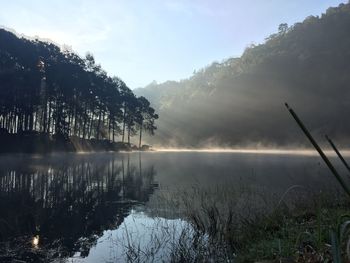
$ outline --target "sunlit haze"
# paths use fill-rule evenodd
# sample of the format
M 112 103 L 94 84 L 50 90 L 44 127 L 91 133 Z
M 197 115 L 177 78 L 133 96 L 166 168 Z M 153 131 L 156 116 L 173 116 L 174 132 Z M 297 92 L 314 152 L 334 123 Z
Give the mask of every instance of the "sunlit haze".
M 350 201 L 350 122 L 346 121 L 350 113 L 350 0 L 142 0 L 29 0 L 2 0 L 0 15 L 0 245 L 0 262 L 69 262 L 74 263 L 111 262 L 350 262 Z
M 264 38 L 276 31 L 279 24 L 284 23 L 292 24 L 299 21 L 310 15 L 319 15 L 330 6 L 335 6 L 344 1 L 334 0 L 313 0 L 307 1 L 297 0 L 293 1 L 281 0 L 265 1 L 261 0 L 247 1 L 240 0 L 234 1 L 202 1 L 197 0 L 191 1 L 180 0 L 168 1 L 94 1 L 90 0 L 60 1 L 49 1 L 37 0 L 31 1 L 16 0 L 12 1 L 2 1 L 0 12 L 0 25 L 6 28 L 14 29 L 17 33 L 44 38 L 48 38 L 61 45 L 66 44 L 82 55 L 89 51 L 95 55 L 96 60 L 111 75 L 116 75 L 122 78 L 131 89 L 147 85 L 152 81 L 162 82 L 168 80 L 178 80 L 190 76 L 194 70 L 199 69 L 215 61 L 235 56 L 239 56 L 249 44 L 262 42 Z

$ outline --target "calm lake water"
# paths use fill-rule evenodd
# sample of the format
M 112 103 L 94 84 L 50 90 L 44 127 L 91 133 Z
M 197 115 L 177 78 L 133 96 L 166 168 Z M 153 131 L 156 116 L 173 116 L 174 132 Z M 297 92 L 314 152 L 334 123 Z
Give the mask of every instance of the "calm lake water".
M 0 155 L 0 259 L 18 253 L 19 246 L 30 247 L 34 251 L 43 251 L 49 260 L 56 259 L 60 262 L 122 262 L 133 255 L 130 246 L 144 248 L 155 242 L 165 243 L 179 234 L 179 229 L 189 225 L 182 215 L 181 194 L 200 189 L 208 194 L 220 193 L 225 189 L 239 194 L 229 197 L 231 202 L 248 204 L 248 193 L 255 195 L 252 202 L 258 209 L 275 204 L 283 197 L 283 200 L 298 198 L 322 191 L 339 191 L 336 181 L 317 155 L 214 152 L 136 152 L 128 153 L 54 154 L 48 156 L 34 155 Z M 156 262 L 166 255 L 166 247 L 150 254 Z M 347 173 L 337 159 L 331 158 L 341 174 Z M 193 206 L 196 202 L 198 195 L 193 195 Z

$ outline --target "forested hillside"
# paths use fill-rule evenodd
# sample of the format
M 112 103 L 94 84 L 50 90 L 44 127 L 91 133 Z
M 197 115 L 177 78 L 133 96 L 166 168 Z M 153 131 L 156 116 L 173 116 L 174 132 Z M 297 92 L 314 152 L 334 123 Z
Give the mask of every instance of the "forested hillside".
M 116 77 L 110 77 L 95 61 L 93 55 L 89 54 L 83 58 L 71 51 L 62 49 L 54 44 L 36 39 L 34 40 L 18 36 L 8 31 L 0 29 L 0 134 L 2 138 L 15 138 L 11 134 L 18 136 L 40 136 L 47 139 L 54 138 L 68 141 L 72 138 L 130 142 L 130 137 L 139 134 L 140 145 L 143 129 L 152 135 L 156 127 L 154 123 L 158 116 L 144 97 L 137 98 L 122 80 Z
M 284 102 L 288 102 L 297 112 L 316 136 L 322 136 L 327 133 L 340 142 L 345 143 L 350 141 L 350 123 L 346 120 L 350 113 L 350 3 L 331 8 L 319 17 L 309 16 L 302 22 L 290 26 L 282 23 L 278 28 L 278 32 L 269 36 L 263 44 L 249 46 L 240 58 L 231 58 L 219 63 L 217 62 L 195 73 L 188 79 L 177 82 L 171 81 L 160 84 L 153 83 L 146 87 L 134 91 L 136 94 L 146 96 L 160 113 L 157 138 L 147 138 L 152 143 L 167 146 L 199 147 L 212 146 L 302 145 L 307 143 L 283 106 Z

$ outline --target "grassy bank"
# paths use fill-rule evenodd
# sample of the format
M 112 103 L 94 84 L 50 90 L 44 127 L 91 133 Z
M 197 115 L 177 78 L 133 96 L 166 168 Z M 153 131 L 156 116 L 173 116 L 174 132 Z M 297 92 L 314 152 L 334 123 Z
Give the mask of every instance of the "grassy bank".
M 176 216 L 171 214 L 175 211 L 183 217 L 189 223 L 190 227 L 186 227 L 172 244 L 168 254 L 171 262 L 350 262 L 349 247 L 350 202 L 343 194 L 335 192 L 321 193 L 291 192 L 280 199 L 266 193 L 264 198 L 257 192 L 244 190 L 238 193 L 226 188 L 218 188 L 209 191 L 196 188 L 189 191 L 166 196 L 159 196 L 157 205 L 149 207 L 152 216 Z M 163 209 L 168 206 L 168 213 Z

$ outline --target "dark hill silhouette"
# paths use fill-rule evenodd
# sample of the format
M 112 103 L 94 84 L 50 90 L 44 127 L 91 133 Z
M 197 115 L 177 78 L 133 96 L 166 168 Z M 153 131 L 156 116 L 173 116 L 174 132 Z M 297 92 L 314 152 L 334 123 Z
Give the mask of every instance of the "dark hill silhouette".
M 350 140 L 350 124 L 347 119 L 350 109 L 350 3 L 329 9 L 319 17 L 310 16 L 303 21 L 292 26 L 281 24 L 277 33 L 270 35 L 263 44 L 249 46 L 240 58 L 230 58 L 220 63 L 216 62 L 194 74 L 188 79 L 177 82 L 171 81 L 160 84 L 153 83 L 146 87 L 134 91 L 137 95 L 142 95 L 149 99 L 159 112 L 158 133 L 157 138 L 148 138 L 149 142 L 169 146 L 201 147 L 210 145 L 233 146 L 255 145 L 259 144 L 279 146 L 294 145 L 303 145 L 306 141 L 283 107 L 285 101 L 295 108 L 312 132 L 317 136 L 327 133 L 345 146 Z

